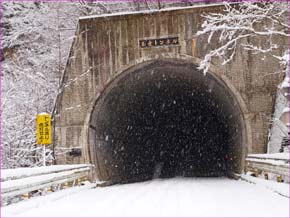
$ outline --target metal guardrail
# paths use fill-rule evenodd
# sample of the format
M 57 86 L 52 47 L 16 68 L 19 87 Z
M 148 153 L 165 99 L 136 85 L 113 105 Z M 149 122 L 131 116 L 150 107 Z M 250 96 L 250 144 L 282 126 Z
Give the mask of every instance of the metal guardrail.
M 78 185 L 82 182 L 88 180 L 89 175 L 93 165 L 81 164 L 79 165 L 58 165 L 45 167 L 27 168 L 22 168 L 6 170 L 3 170 L 1 181 L 1 189 L 2 205 L 6 205 L 10 203 L 10 200 L 16 197 L 23 198 L 22 194 L 26 196 L 25 198 L 29 198 L 33 193 L 41 191 L 45 193 L 46 192 L 55 191 L 72 186 Z
M 248 154 L 247 158 L 253 158 L 263 160 L 267 160 L 282 161 L 284 163 L 289 163 L 290 154 L 286 153 L 278 153 L 278 156 L 277 153 L 274 154 Z
M 282 182 L 283 181 L 283 177 L 289 178 L 289 159 L 281 158 L 277 158 L 269 157 L 261 155 L 248 155 L 246 159 L 245 166 L 245 173 L 250 172 L 251 172 L 257 177 L 262 174 L 264 174 L 265 179 L 268 179 L 268 173 L 271 173 L 276 175 L 277 176 L 277 180 L 278 182 Z

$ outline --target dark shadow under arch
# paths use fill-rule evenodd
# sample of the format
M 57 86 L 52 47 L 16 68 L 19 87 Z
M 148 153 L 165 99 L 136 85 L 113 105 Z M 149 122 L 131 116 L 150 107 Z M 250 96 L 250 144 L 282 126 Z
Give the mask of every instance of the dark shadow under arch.
M 109 84 L 97 101 L 91 116 L 89 127 L 89 149 L 92 160 L 97 166 L 97 174 L 100 180 L 109 180 L 115 182 L 131 182 L 145 180 L 160 177 L 189 176 L 230 176 L 241 171 L 241 167 L 244 139 L 244 125 L 242 113 L 233 93 L 220 81 L 210 74 L 204 75 L 198 71 L 194 64 L 181 61 L 166 61 L 160 60 L 145 64 L 122 74 Z

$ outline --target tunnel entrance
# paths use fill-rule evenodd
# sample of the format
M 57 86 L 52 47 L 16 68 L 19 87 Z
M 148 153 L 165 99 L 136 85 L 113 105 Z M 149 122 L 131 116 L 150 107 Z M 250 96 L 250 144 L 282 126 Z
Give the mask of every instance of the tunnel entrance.
M 239 172 L 241 167 L 243 143 L 243 122 L 241 110 L 233 95 L 225 85 L 211 74 L 203 75 L 194 64 L 177 61 L 155 61 L 125 72 L 111 83 L 108 86 L 98 99 L 91 115 L 89 133 L 90 154 L 93 162 L 97 167 L 97 174 L 100 179 L 126 183 L 146 180 L 158 177 L 165 178 L 177 176 L 195 177 L 202 176 L 230 176 L 235 172 Z

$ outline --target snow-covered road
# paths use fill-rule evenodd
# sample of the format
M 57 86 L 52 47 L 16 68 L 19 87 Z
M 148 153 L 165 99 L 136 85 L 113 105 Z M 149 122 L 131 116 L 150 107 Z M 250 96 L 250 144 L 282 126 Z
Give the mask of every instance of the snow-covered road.
M 172 179 L 160 179 L 132 184 L 116 185 L 109 187 L 83 190 L 68 194 L 56 200 L 50 201 L 44 199 L 49 196 L 45 196 L 30 200 L 34 205 L 30 204 L 30 209 L 24 210 L 16 210 L 25 202 L 2 208 L 2 217 L 6 216 L 35 217 L 59 217 L 63 216 L 68 217 L 116 216 L 120 217 L 137 216 L 167 216 L 179 217 L 183 216 L 200 217 L 283 217 L 289 217 L 289 199 L 263 187 L 242 181 L 232 180 L 225 178 L 176 178 Z M 40 203 L 35 204 L 36 200 Z M 27 200 L 26 205 L 29 205 Z

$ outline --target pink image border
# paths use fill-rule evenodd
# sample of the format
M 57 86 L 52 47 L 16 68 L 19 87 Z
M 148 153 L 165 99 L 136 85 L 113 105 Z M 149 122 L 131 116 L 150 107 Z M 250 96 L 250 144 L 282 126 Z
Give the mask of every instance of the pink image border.
M 3 14 L 3 3 L 8 2 L 37 2 L 38 0 L 0 0 L 0 27 L 1 25 L 0 32 L 0 77 L 1 75 L 0 82 L 0 116 L 1 121 L 0 126 L 0 162 L 2 167 L 2 142 L 3 144 L 2 137 L 2 94 L 3 80 L 2 82 L 3 76 L 2 61 L 4 57 L 3 58 L 2 47 L 2 40 L 3 34 L 2 36 Z M 201 2 L 208 3 L 219 3 L 226 2 L 223 0 L 216 0 L 212 1 L 200 0 L 191 0 L 187 2 L 198 3 L 203 3 Z M 72 2 L 74 1 L 64 0 L 39 0 L 41 2 L 52 3 L 57 2 L 57 3 L 61 2 L 66 3 Z M 102 2 L 132 2 L 134 1 L 130 0 L 102 0 Z M 270 2 L 289 2 L 290 0 L 270 0 Z M 242 2 L 261 2 L 261 0 L 242 0 L 244 1 L 239 1 Z M 290 27 L 290 5 L 289 3 L 288 12 L 288 21 Z M 180 1 L 174 0 L 160 0 L 160 2 L 178 2 Z M 2 205 L 2 197 L 1 195 L 0 202 L 0 218 L 2 217 L 1 211 Z M 290 46 L 290 35 L 289 33 L 288 46 L 288 50 L 289 54 Z M 147 2 L 157 2 L 157 0 L 147 0 Z M 290 67 L 288 67 L 288 75 L 290 78 Z M 290 55 L 287 57 L 289 58 L 288 63 L 290 63 Z M 142 0 L 138 1 L 138 0 L 133 2 L 143 2 Z M 0 169 L 0 179 L 1 177 L 1 167 Z M 44 218 L 53 218 L 51 217 L 41 217 Z M 244 218 L 242 217 L 232 217 L 235 218 Z M 0 191 L 2 190 L 1 187 L 1 182 L 0 185 Z M 229 2 L 236 2 L 234 1 L 226 1 Z M 68 217 L 60 217 L 63 218 L 70 218 Z M 254 217 L 257 218 L 264 218 L 262 217 Z M 289 197 L 290 195 L 290 188 L 289 190 Z M 289 207 L 290 205 L 290 198 L 289 200 Z M 290 212 L 289 210 L 289 216 L 287 217 L 290 217 Z M 142 218 L 148 218 L 146 217 L 139 217 Z M 217 217 L 210 217 L 213 218 L 219 218 Z M 289 154 L 289 160 L 290 158 L 290 152 Z M 5 217 L 8 218 L 13 218 L 11 217 Z M 79 217 L 73 217 L 76 218 L 81 218 Z M 106 217 L 109 218 L 113 218 L 111 217 Z M 128 218 L 126 217 L 121 217 L 124 218 Z M 289 102 L 289 106 L 290 108 L 290 104 Z M 204 217 L 202 218 L 206 218 L 208 217 Z M 290 34 L 290 29 L 289 32 Z M 289 101 L 290 103 L 290 98 Z M 290 124 L 290 119 L 289 122 Z M 290 170 L 289 173 L 290 175 Z M 57 217 L 52 217 L 55 218 Z M 197 218 L 199 217 L 194 217 Z M 250 218 L 252 217 L 247 217 Z

